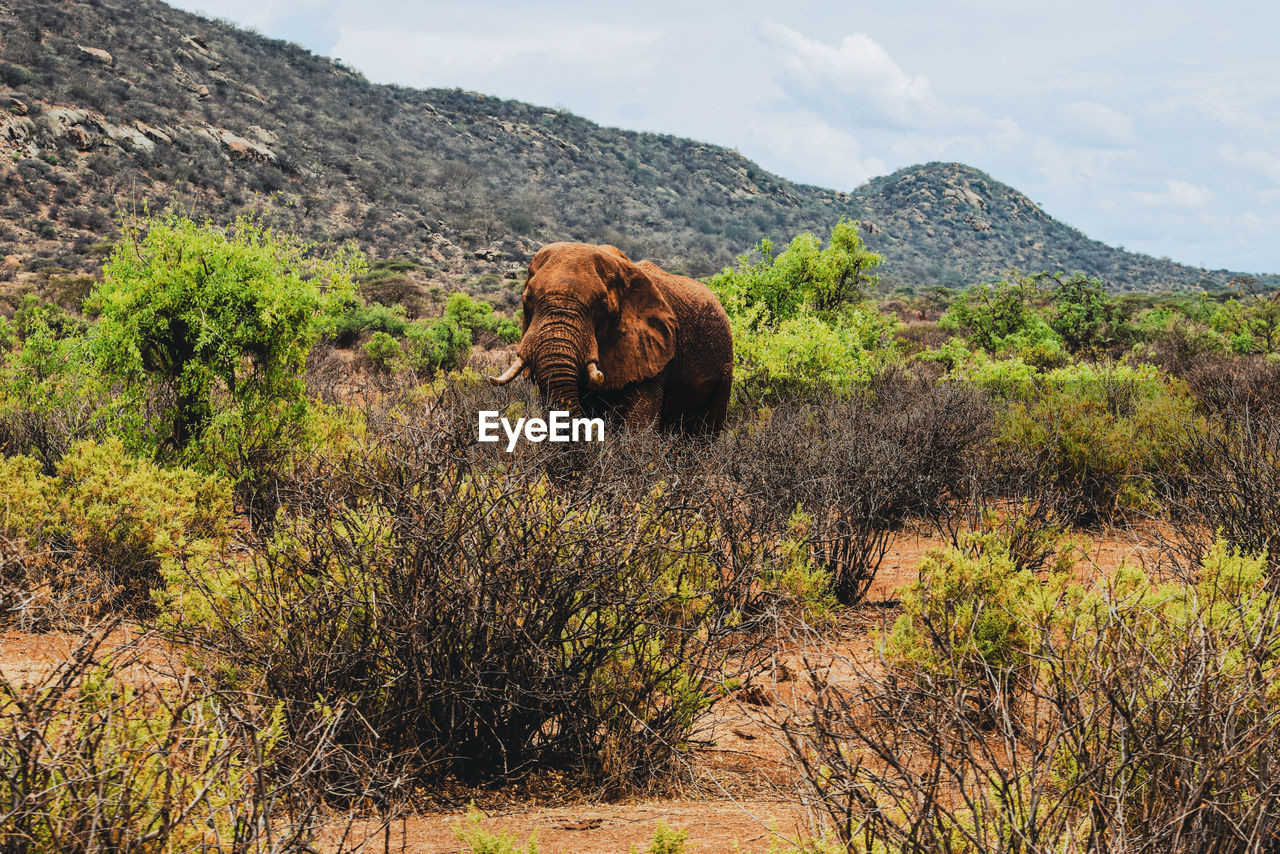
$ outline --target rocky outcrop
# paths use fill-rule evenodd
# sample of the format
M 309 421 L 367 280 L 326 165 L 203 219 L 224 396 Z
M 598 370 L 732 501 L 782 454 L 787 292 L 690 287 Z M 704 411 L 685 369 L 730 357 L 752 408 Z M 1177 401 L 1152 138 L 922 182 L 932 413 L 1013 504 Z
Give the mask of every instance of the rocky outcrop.
M 82 45 L 76 45 L 81 54 L 88 57 L 107 66 L 112 66 L 114 63 L 114 59 L 111 53 L 103 49 Z
M 245 138 L 227 129 L 214 127 L 206 127 L 197 132 L 219 143 L 232 160 L 253 160 L 265 163 L 276 163 L 279 157 L 270 148 Z
M 37 121 L 52 136 L 69 140 L 82 151 L 87 151 L 105 143 L 122 143 L 149 152 L 155 149 L 155 142 L 140 130 L 115 124 L 96 111 L 71 107 L 46 108 Z

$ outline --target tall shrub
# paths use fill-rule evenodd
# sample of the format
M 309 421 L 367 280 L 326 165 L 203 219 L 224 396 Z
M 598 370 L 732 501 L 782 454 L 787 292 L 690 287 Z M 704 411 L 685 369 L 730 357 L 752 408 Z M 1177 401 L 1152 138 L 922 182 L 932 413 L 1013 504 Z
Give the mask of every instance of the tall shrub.
M 299 440 L 307 411 L 303 375 L 305 356 L 320 330 L 323 313 L 353 291 L 352 277 L 364 262 L 346 250 L 328 257 L 312 257 L 311 248 L 245 217 L 223 230 L 169 213 L 153 220 L 128 223 L 104 270 L 104 280 L 87 301 L 89 309 L 100 314 L 93 341 L 95 358 L 103 373 L 139 404 L 129 439 L 161 459 L 183 461 L 205 469 L 226 471 L 250 491 Z

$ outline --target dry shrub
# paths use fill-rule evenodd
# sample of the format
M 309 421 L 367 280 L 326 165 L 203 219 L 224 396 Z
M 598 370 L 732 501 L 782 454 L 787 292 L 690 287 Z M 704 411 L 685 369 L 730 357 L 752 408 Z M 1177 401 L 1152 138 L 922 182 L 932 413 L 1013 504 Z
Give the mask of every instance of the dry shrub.
M 100 443 L 85 440 L 72 446 L 57 463 L 54 477 L 43 475 L 39 461 L 29 457 L 0 457 L 0 479 L 4 484 L 4 507 L 0 528 L 0 624 L 11 622 L 30 630 L 126 611 L 145 611 L 149 604 L 148 594 L 181 559 L 193 560 L 222 548 L 231 511 L 230 488 L 225 481 L 184 469 L 163 469 L 149 461 L 129 456 L 118 439 Z
M 781 723 L 819 830 L 852 852 L 1161 852 L 1271 852 L 1280 844 L 1280 781 L 1274 758 L 1280 745 L 1280 705 L 1274 687 L 1280 642 L 1280 609 L 1265 583 L 1263 563 L 1217 545 L 1205 555 L 1194 583 L 1161 585 L 1126 567 L 1090 590 L 1059 579 L 1045 586 L 1006 562 L 955 553 L 937 556 L 886 645 L 880 667 L 846 661 L 857 676 L 851 687 L 831 686 L 810 666 L 813 706 Z
M 832 574 L 834 595 L 846 606 L 860 601 L 871 584 L 894 531 L 911 518 L 935 523 L 952 513 L 958 499 L 966 501 L 981 446 L 993 429 L 992 413 L 982 394 L 969 386 L 928 380 L 899 371 L 889 371 L 877 377 L 865 394 L 819 403 L 800 401 L 778 405 L 759 422 L 738 430 L 717 448 L 744 504 L 755 506 L 775 519 L 779 534 L 797 506 L 812 517 L 808 539 L 816 564 Z
M 1261 356 L 1230 357 L 1219 356 L 1198 358 L 1182 375 L 1188 387 L 1206 414 L 1234 418 L 1247 412 L 1254 415 L 1280 412 L 1280 362 Z
M 1155 481 L 1169 525 L 1170 535 L 1160 537 L 1167 553 L 1177 558 L 1184 567 L 1192 563 L 1217 536 L 1255 553 L 1265 551 L 1274 566 L 1280 557 L 1280 410 L 1263 410 L 1256 413 L 1246 405 L 1224 420 L 1187 435 L 1178 448 L 1182 466 L 1161 473 Z
M 111 627 L 86 632 L 68 658 L 28 685 L 0 676 L 0 851 L 32 854 L 71 852 L 313 852 L 324 819 L 309 783 L 312 761 L 286 767 L 279 762 L 287 738 L 276 720 L 242 696 L 215 693 L 191 678 L 150 690 L 135 689 L 126 673 L 136 665 L 139 640 L 106 653 L 103 645 Z M 335 852 L 357 850 L 357 839 L 334 837 L 325 848 Z M 322 751 L 327 737 L 324 730 L 310 734 L 309 741 Z
M 338 460 L 317 459 L 293 487 L 273 538 L 251 543 L 252 558 L 187 582 L 201 593 L 184 606 L 177 634 L 207 650 L 281 707 L 290 734 L 314 730 L 329 713 L 341 715 L 324 772 L 325 790 L 333 798 L 392 797 L 455 777 L 471 784 L 518 780 L 539 771 L 572 773 L 583 783 L 611 793 L 659 785 L 679 769 L 697 729 L 728 679 L 753 670 L 761 638 L 746 613 L 754 583 L 715 524 L 706 491 L 652 477 L 652 471 L 593 465 L 587 453 L 546 445 L 513 454 L 475 442 L 475 412 L 490 391 L 462 386 L 407 411 L 372 413 L 369 444 Z M 582 464 L 560 478 L 547 473 L 574 453 Z

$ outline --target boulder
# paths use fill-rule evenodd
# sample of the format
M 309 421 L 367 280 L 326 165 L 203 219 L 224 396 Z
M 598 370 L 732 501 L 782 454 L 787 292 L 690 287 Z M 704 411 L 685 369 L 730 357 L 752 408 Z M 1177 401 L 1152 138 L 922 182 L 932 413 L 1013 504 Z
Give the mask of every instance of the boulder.
M 81 45 L 77 45 L 79 51 L 91 58 L 108 66 L 112 66 L 114 61 L 111 54 L 107 51 L 103 49 Z
M 207 127 L 198 132 L 222 145 L 232 160 L 253 160 L 266 163 L 276 163 L 278 159 L 277 154 L 267 147 L 240 136 L 227 129 L 212 127 Z
M 138 131 L 153 141 L 170 145 L 173 141 L 170 135 L 159 129 L 136 120 L 135 125 Z

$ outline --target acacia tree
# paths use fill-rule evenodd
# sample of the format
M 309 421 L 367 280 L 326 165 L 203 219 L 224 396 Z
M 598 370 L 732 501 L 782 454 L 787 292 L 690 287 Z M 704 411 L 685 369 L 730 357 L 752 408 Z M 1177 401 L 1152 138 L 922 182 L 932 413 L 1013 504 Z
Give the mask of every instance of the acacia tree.
M 1061 273 L 1055 275 L 1043 274 L 1038 277 L 1040 286 L 1051 283 L 1049 297 L 1053 306 L 1048 320 L 1051 327 L 1062 339 L 1068 351 L 1073 354 L 1096 350 L 1115 338 L 1122 330 L 1123 320 L 1118 304 L 1106 291 L 1101 281 L 1076 271 L 1068 276 Z
M 86 308 L 101 315 L 93 336 L 94 357 L 105 376 L 140 404 L 134 410 L 143 414 L 131 435 L 140 450 L 209 470 L 222 470 L 240 482 L 253 482 L 265 460 L 288 450 L 298 437 L 307 413 L 303 375 L 304 361 L 328 308 L 352 297 L 352 278 L 364 268 L 357 253 L 346 249 L 328 257 L 312 257 L 311 247 L 275 233 L 252 218 L 242 218 L 224 230 L 170 213 L 155 219 L 127 223 Z

